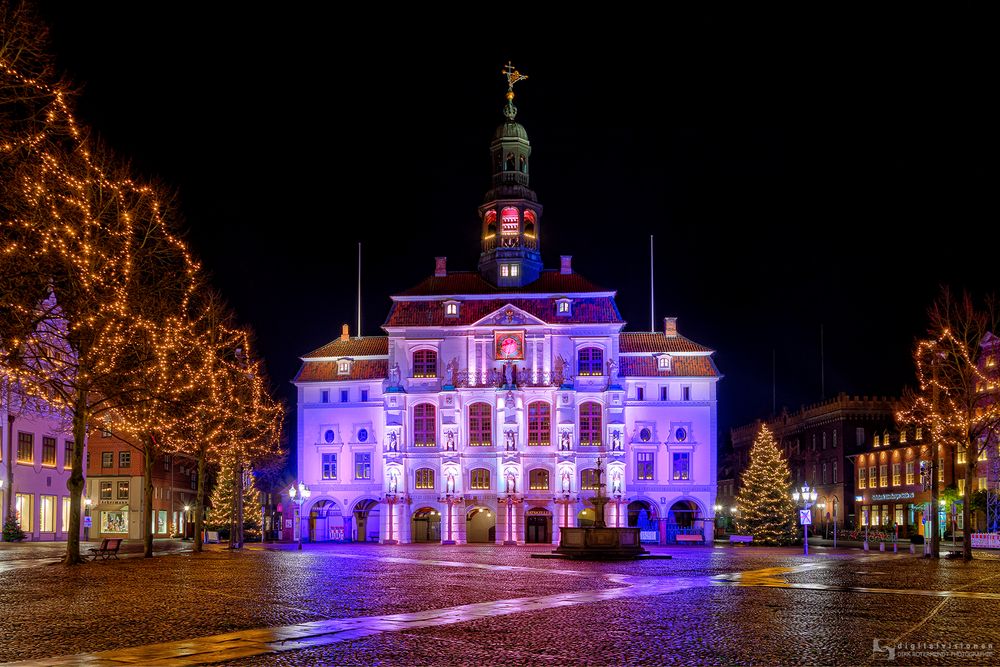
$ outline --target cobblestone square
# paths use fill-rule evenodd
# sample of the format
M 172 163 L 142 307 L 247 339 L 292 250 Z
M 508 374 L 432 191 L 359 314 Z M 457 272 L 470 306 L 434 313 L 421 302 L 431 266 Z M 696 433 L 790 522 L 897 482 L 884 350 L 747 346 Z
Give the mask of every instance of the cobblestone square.
M 217 548 L 195 555 L 174 542 L 172 550 L 150 560 L 129 554 L 118 562 L 99 562 L 68 569 L 53 562 L 57 545 L 10 548 L 0 552 L 0 608 L 5 609 L 0 661 L 39 665 L 196 665 L 659 665 L 688 664 L 995 664 L 1000 631 L 993 620 L 1000 611 L 1000 576 L 995 559 L 930 561 L 906 554 L 821 549 L 807 558 L 795 549 L 735 548 L 653 548 L 673 559 L 619 564 L 530 559 L 546 547 L 403 545 L 306 545 L 303 551 L 251 548 L 236 553 Z

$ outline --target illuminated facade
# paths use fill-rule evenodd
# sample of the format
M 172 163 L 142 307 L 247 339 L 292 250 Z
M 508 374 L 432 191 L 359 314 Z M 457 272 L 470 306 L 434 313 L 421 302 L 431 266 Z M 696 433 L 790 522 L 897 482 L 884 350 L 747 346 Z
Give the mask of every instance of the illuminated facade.
M 543 270 L 540 251 L 542 207 L 529 185 L 530 142 L 510 103 L 490 146 L 493 168 L 492 186 L 479 209 L 482 247 L 477 271 L 449 272 L 445 258 L 436 258 L 434 274 L 413 288 L 392 297 L 392 307 L 383 326 L 387 336 L 351 338 L 345 325 L 341 337 L 306 355 L 297 378 L 298 476 L 311 490 L 299 523 L 303 540 L 323 541 L 555 543 L 561 527 L 592 523 L 595 469 L 600 459 L 607 494 L 613 499 L 606 509 L 608 525 L 639 525 L 647 542 L 671 542 L 682 532 L 711 538 L 716 475 L 718 373 L 711 350 L 678 334 L 675 318 L 666 318 L 662 332 L 625 332 L 613 291 L 598 287 L 573 270 L 570 256 L 562 256 L 559 269 Z

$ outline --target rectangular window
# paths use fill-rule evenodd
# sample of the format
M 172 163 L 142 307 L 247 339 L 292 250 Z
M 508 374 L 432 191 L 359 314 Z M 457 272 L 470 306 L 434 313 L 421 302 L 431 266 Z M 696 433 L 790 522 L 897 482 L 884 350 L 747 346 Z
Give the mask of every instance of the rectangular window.
M 892 485 L 896 486 L 900 485 L 901 481 L 901 463 L 892 463 Z
M 957 481 L 958 492 L 959 496 L 965 496 L 965 484 L 966 480 L 963 478 L 959 478 Z
M 171 460 L 171 456 L 167 455 L 168 456 L 164 456 L 163 463 L 164 461 L 164 471 L 170 472 L 171 468 L 172 461 Z
M 865 429 L 862 427 L 858 427 L 856 430 L 856 447 L 860 448 L 865 445 Z
M 639 401 L 644 401 L 644 387 L 638 386 L 640 387 L 636 387 L 636 400 Z
M 365 389 L 360 390 L 361 398 L 361 402 L 367 402 L 369 399 L 369 390 Z
M 904 506 L 896 504 L 894 509 L 895 521 L 896 525 L 901 526 L 905 526 L 904 510 Z
M 53 533 L 55 532 L 56 505 L 57 497 L 53 495 L 40 495 L 39 531 Z
M 965 464 L 967 461 L 967 454 L 965 449 L 963 447 L 957 451 L 957 464 Z
M 458 315 L 458 303 L 447 303 L 445 306 L 445 312 L 446 316 L 450 316 L 453 317 Z
M 938 462 L 938 467 L 937 474 L 939 482 L 944 482 L 944 472 L 945 474 L 944 465 L 944 459 L 939 457 Z
M 372 475 L 371 466 L 371 453 L 355 453 L 355 479 L 371 479 Z
M 129 500 L 129 481 L 117 481 L 116 500 Z
M 349 390 L 345 389 L 340 390 L 340 402 L 344 403 L 349 402 Z
M 877 466 L 869 466 L 869 488 L 873 489 L 878 487 Z
M 517 277 L 519 274 L 519 265 L 517 264 L 512 264 L 510 267 L 510 275 L 513 277 Z
M 18 434 L 17 463 L 33 464 L 33 434 L 20 432 Z
M 61 530 L 64 533 L 68 532 L 69 528 L 69 522 L 71 511 L 70 497 L 67 496 L 62 498 L 62 507 Z
M 532 469 L 529 474 L 529 490 L 549 490 L 549 474 L 547 470 L 543 469 Z
M 490 446 L 492 443 L 492 409 L 490 405 L 485 403 L 474 403 L 469 408 L 468 412 L 469 434 L 469 446 Z
M 977 477 L 977 490 L 987 490 L 987 477 Z
M 43 448 L 42 453 L 42 465 L 48 467 L 55 467 L 57 455 L 56 452 L 57 440 L 53 437 L 43 436 L 42 441 Z
M 691 401 L 691 386 L 682 386 L 682 401 Z
M 908 461 L 906 464 L 906 484 L 911 485 L 915 483 L 915 461 Z
M 886 526 L 890 525 L 889 509 L 889 505 L 881 505 L 881 525 Z
M 551 440 L 550 419 L 551 410 L 549 404 L 543 401 L 538 401 L 528 404 L 528 442 L 529 446 L 542 446 L 549 445 Z
M 673 473 L 672 478 L 675 480 L 690 480 L 690 464 L 689 453 L 673 453 Z
M 501 269 L 501 276 L 504 277 L 509 277 L 510 273 L 510 266 L 506 264 L 501 264 L 500 271 Z
M 473 469 L 470 474 L 470 488 L 476 490 L 488 490 L 491 488 L 490 481 L 490 471 L 487 469 L 480 469 Z
M 337 477 L 337 455 L 334 453 L 322 453 L 322 479 L 327 480 L 335 480 Z
M 887 487 L 889 483 L 888 472 L 888 464 L 881 464 L 879 472 L 880 476 L 880 487 Z
M 837 448 L 838 444 L 838 433 L 836 429 L 834 429 L 832 433 L 832 448 Z
M 832 469 L 833 483 L 836 484 L 838 483 L 838 462 L 834 461 L 832 465 Z
M 65 441 L 64 458 L 64 469 L 71 469 L 73 465 L 73 449 L 74 441 Z
M 330 393 L 329 395 L 329 390 L 321 390 L 321 403 L 329 403 Z
M 99 496 L 101 501 L 112 500 L 112 483 L 109 481 L 100 481 L 100 492 Z
M 102 468 L 109 469 L 113 467 L 114 452 L 102 452 Z
M 110 534 L 128 534 L 128 513 L 120 511 L 105 511 L 101 513 L 100 529 L 101 533 Z
M 915 439 L 918 441 L 922 440 L 922 429 L 921 427 L 917 427 L 915 431 Z
M 349 375 L 351 370 L 351 362 L 348 360 L 342 360 L 338 362 L 338 375 Z
M 664 402 L 668 400 L 668 388 L 665 386 L 661 386 L 660 389 L 660 401 L 664 401 Z
M 15 493 L 15 515 L 21 528 L 24 532 L 29 533 L 33 531 L 33 495 L 24 493 Z
M 987 450 L 985 446 L 980 449 L 978 453 L 977 461 L 986 461 L 987 459 Z
M 866 489 L 866 468 L 862 467 L 859 467 L 858 472 L 858 489 Z
M 415 473 L 415 488 L 420 489 L 435 489 L 434 480 L 434 470 L 426 468 L 420 468 Z
M 432 378 L 437 377 L 437 354 L 435 350 L 416 350 L 413 355 L 413 377 L 418 378 Z
M 119 468 L 129 468 L 131 464 L 131 451 L 119 451 Z
M 598 490 L 597 473 L 596 469 L 582 469 L 580 475 L 580 490 Z
M 861 526 L 865 526 L 869 525 L 869 521 L 870 509 L 868 506 L 862 506 Z
M 637 480 L 649 481 L 654 480 L 654 468 L 655 454 L 652 452 L 638 452 L 636 455 Z

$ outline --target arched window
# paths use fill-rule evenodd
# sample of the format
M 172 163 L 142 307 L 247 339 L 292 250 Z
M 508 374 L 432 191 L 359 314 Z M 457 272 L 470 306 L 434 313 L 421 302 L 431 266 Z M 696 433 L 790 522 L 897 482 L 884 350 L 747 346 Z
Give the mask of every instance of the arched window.
M 538 446 L 550 445 L 551 440 L 551 409 L 549 403 L 542 401 L 538 401 L 528 404 L 528 444 Z
M 579 434 L 579 444 L 582 446 L 600 446 L 602 441 L 602 407 L 599 403 L 593 402 L 586 402 L 580 405 Z
M 522 154 L 519 158 L 520 173 L 527 173 L 527 160 Z
M 487 469 L 479 468 L 477 469 L 473 469 L 470 473 L 470 488 L 476 490 L 489 490 L 491 487 L 490 471 Z
M 600 348 L 592 347 L 587 347 L 580 350 L 578 354 L 578 374 L 581 376 L 599 376 L 604 375 L 603 352 Z
M 515 171 L 515 159 L 514 154 L 511 152 L 507 154 L 505 160 L 505 171 Z
M 414 445 L 422 447 L 431 447 L 436 445 L 436 409 L 434 405 L 427 403 L 422 403 L 415 406 L 413 415 L 414 433 Z
M 549 490 L 550 486 L 550 478 L 548 470 L 541 468 L 534 469 L 529 472 L 529 490 Z
M 596 469 L 583 469 L 580 473 L 580 490 L 597 490 L 598 486 Z
M 529 210 L 524 210 L 524 234 L 530 237 L 534 237 L 535 233 L 535 229 L 536 217 L 533 211 Z
M 415 489 L 435 489 L 435 478 L 434 471 L 429 468 L 422 468 L 415 471 Z
M 490 446 L 492 443 L 492 409 L 490 405 L 486 403 L 475 403 L 469 406 L 468 418 L 469 440 L 469 446 Z
M 495 236 L 497 230 L 496 221 L 496 210 L 489 210 L 484 215 L 484 221 L 486 229 L 486 236 L 487 238 Z
M 413 377 L 418 378 L 433 378 L 437 376 L 437 356 L 436 351 L 432 350 L 422 349 L 414 352 L 413 357 Z

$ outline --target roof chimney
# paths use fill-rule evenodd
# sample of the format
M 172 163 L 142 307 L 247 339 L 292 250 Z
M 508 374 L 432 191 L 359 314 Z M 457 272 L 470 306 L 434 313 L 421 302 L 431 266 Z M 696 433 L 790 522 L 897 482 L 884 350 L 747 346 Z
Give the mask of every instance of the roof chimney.
M 446 267 L 447 257 L 435 257 L 435 277 L 443 277 L 447 275 L 447 271 Z
M 560 258 L 560 274 L 565 275 L 572 274 L 572 269 L 571 264 L 572 260 L 572 256 L 568 255 L 561 255 Z
M 342 326 L 342 332 L 339 340 L 345 341 L 349 340 L 349 325 L 345 323 Z
M 677 325 L 677 317 L 665 317 L 664 320 L 664 332 L 665 336 L 669 338 L 673 338 L 678 336 Z

